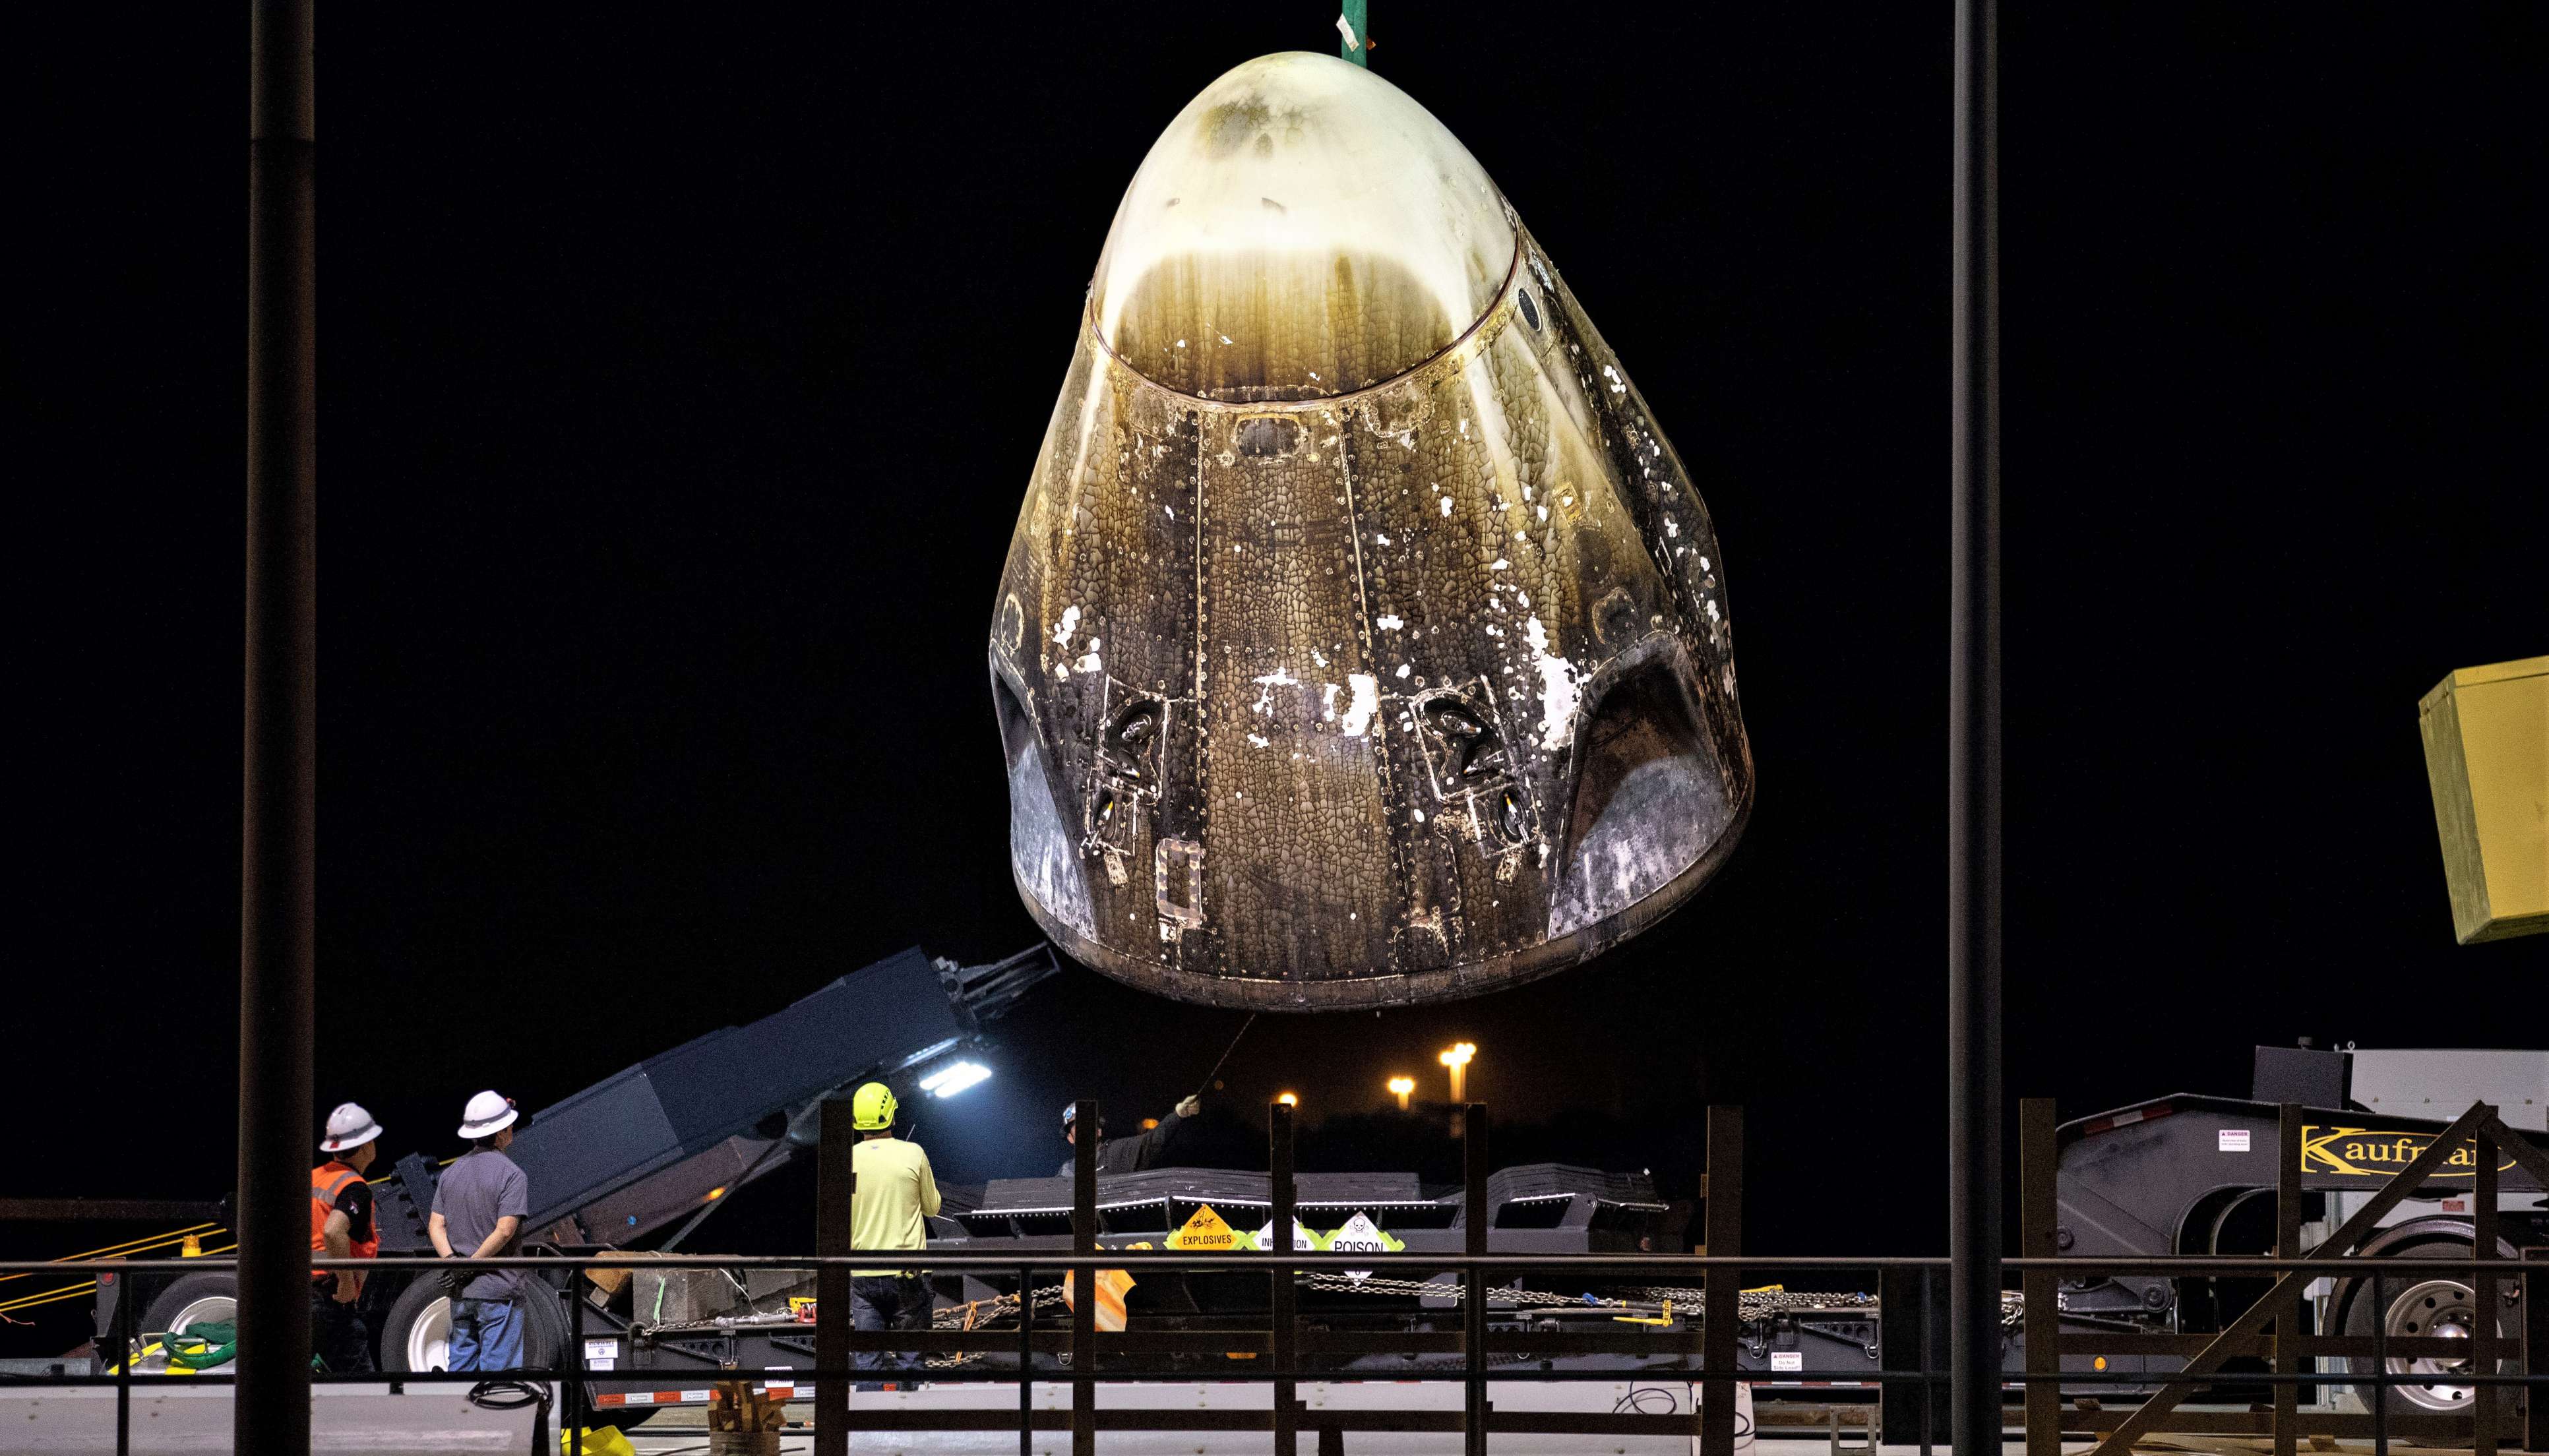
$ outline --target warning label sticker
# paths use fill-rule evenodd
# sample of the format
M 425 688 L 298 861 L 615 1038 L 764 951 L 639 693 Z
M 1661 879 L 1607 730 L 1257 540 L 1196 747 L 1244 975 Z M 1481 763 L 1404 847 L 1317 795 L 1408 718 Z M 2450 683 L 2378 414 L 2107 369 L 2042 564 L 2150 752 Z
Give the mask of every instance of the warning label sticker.
M 1770 1367 L 1773 1372 L 1801 1372 L 1803 1368 L 1802 1350 L 1771 1350 L 1770 1355 Z
M 1217 1251 L 1235 1251 L 1249 1246 L 1244 1236 L 1235 1231 L 1220 1215 L 1208 1205 L 1204 1205 L 1178 1230 L 1167 1239 L 1168 1247 L 1175 1250 Z
M 2221 1128 L 2218 1132 L 2218 1149 L 2222 1152 L 2247 1152 L 2251 1150 L 2252 1132 L 2248 1129 Z
M 1379 1252 L 1404 1250 L 1404 1243 L 1380 1229 L 1368 1215 L 1358 1212 L 1330 1235 L 1326 1246 L 1332 1252 Z M 1358 1284 L 1371 1276 L 1371 1270 L 1349 1270 L 1346 1277 Z
M 1293 1223 L 1293 1248 L 1297 1251 L 1319 1251 L 1324 1247 L 1317 1235 L 1310 1231 L 1296 1219 Z M 1251 1244 L 1257 1250 L 1270 1251 L 1277 1247 L 1271 1219 L 1254 1235 Z

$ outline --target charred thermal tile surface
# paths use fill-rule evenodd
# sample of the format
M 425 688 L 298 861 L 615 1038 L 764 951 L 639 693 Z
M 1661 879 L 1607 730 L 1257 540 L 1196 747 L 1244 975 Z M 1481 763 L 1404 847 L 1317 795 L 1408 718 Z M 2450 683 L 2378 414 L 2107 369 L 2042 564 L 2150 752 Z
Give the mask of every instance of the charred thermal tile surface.
M 1740 714 L 1722 558 L 1704 503 L 1616 358 L 1478 165 L 1427 112 L 1369 71 L 1323 56 L 1287 53 L 1249 63 L 1216 80 L 1165 133 L 1127 192 L 1090 292 L 1079 343 L 1032 476 L 995 602 L 989 654 L 1010 786 L 1012 870 L 1029 909 L 1068 952 L 1106 973 L 1181 999 L 1271 1010 L 1373 1006 L 1471 995 L 1575 963 L 1652 922 L 1693 892 L 1730 853 L 1751 802 L 1752 766 Z

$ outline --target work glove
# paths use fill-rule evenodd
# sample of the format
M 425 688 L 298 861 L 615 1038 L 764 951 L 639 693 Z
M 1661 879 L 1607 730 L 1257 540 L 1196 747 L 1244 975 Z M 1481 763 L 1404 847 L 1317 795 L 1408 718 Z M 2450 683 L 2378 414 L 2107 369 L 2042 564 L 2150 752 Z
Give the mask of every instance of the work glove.
M 1199 1111 L 1199 1096 L 1189 1095 L 1179 1103 L 1174 1110 L 1176 1116 L 1182 1119 L 1195 1117 Z
M 473 1276 L 473 1271 L 466 1269 L 449 1269 L 436 1272 L 435 1278 L 444 1297 L 452 1299 L 461 1298 L 461 1293 Z

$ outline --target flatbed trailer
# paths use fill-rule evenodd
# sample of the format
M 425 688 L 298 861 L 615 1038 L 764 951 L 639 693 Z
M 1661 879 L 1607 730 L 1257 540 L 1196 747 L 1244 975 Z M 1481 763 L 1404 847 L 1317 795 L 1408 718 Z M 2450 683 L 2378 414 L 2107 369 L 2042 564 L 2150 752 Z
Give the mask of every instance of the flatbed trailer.
M 910 949 L 842 976 L 780 1010 L 744 1026 L 719 1028 L 620 1071 L 525 1118 L 508 1154 L 525 1171 L 533 1200 L 522 1251 L 579 1255 L 624 1248 L 715 1205 L 814 1146 L 813 1113 L 824 1098 L 867 1080 L 884 1080 L 909 1096 L 922 1076 L 957 1059 L 983 1053 L 991 1027 L 1059 964 L 1041 944 L 996 962 L 969 967 Z M 136 1332 L 152 1334 L 235 1318 L 236 1275 L 208 1271 L 100 1278 L 92 1319 L 101 1349 L 110 1346 L 130 1301 Z M 359 1303 L 377 1341 L 376 1364 L 386 1372 L 437 1369 L 447 1357 L 450 1308 L 434 1282 L 384 1269 L 368 1279 Z M 431 1256 L 426 1225 L 441 1165 L 413 1152 L 371 1180 L 381 1254 Z M 526 1307 L 524 1358 L 533 1365 L 561 1363 L 572 1324 L 561 1278 L 545 1278 Z M 626 1321 L 624 1296 L 587 1304 L 598 1334 Z

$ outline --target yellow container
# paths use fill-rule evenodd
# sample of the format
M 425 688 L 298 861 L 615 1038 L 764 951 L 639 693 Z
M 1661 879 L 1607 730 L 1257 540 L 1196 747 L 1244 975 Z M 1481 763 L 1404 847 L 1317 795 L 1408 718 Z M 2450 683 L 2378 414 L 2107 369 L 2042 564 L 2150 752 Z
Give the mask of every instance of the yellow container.
M 2549 656 L 2453 671 L 2419 701 L 2419 722 L 2457 939 L 2464 945 L 2549 931 Z

